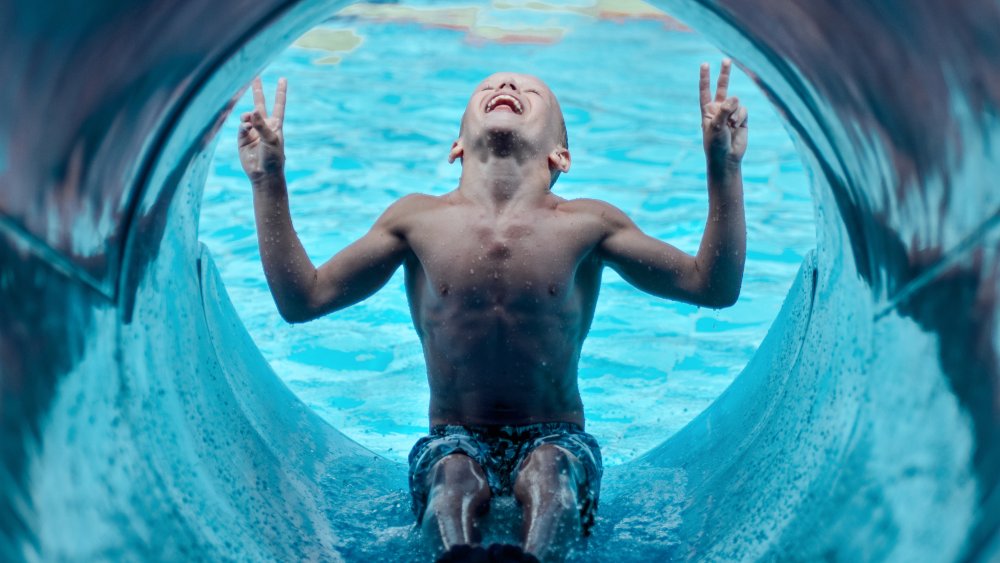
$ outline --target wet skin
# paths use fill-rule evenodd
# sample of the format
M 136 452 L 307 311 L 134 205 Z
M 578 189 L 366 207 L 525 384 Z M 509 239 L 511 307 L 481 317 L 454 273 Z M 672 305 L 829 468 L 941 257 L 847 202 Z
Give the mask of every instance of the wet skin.
M 603 267 L 612 267 L 637 288 L 659 296 L 711 307 L 730 306 L 738 297 L 746 250 L 740 162 L 746 147 L 746 109 L 727 96 L 729 61 L 723 65 L 714 99 L 710 94 L 707 64 L 702 67 L 700 88 L 709 190 L 709 216 L 700 249 L 695 257 L 642 233 L 624 213 L 607 203 L 584 199 L 567 200 L 551 192 L 558 174 L 569 172 L 571 160 L 563 135 L 561 111 L 552 92 L 536 77 L 501 72 L 486 79 L 472 95 L 448 159 L 461 160 L 463 169 L 458 188 L 444 196 L 410 195 L 391 205 L 367 234 L 315 269 L 292 228 L 283 169 L 284 80 L 279 83 L 273 115 L 267 116 L 260 81 L 254 81 L 255 112 L 243 114 L 239 140 L 241 160 L 253 186 L 261 254 L 269 286 L 281 313 L 288 322 L 303 322 L 357 303 L 381 288 L 401 265 L 404 269 L 411 314 L 424 349 L 431 392 L 430 424 L 505 425 L 558 421 L 585 424 L 576 377 L 580 351 L 592 321 Z M 513 492 L 525 509 L 525 550 L 556 560 L 580 526 L 575 510 L 579 460 L 554 446 L 541 448 L 527 457 Z M 432 485 L 424 524 L 429 534 L 444 546 L 479 542 L 477 517 L 488 506 L 489 492 L 478 464 L 455 453 L 439 462 L 428 477 Z
M 591 322 L 599 288 L 601 261 L 594 251 L 604 232 L 599 219 L 580 210 L 581 205 L 550 195 L 533 207 L 501 214 L 490 213 L 456 191 L 441 198 L 417 197 L 407 206 L 413 209 L 400 221 L 399 230 L 412 252 L 405 258 L 406 284 L 413 318 L 424 348 L 432 392 L 430 412 L 431 424 L 526 424 L 550 421 L 568 421 L 583 425 L 583 412 L 576 381 L 579 352 Z

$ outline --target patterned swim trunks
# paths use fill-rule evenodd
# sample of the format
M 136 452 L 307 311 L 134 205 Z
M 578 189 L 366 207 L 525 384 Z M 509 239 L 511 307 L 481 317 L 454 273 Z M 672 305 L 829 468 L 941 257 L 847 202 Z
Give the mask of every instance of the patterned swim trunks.
M 434 465 L 448 454 L 461 453 L 476 461 L 485 472 L 493 496 L 511 495 L 521 466 L 526 457 L 539 446 L 550 444 L 563 448 L 580 461 L 585 474 L 577 478 L 581 520 L 584 535 L 589 535 L 595 518 L 603 469 L 599 445 L 593 436 L 583 431 L 581 427 L 572 423 L 556 422 L 514 426 L 441 425 L 433 427 L 429 435 L 419 439 L 409 454 L 409 480 L 413 509 L 419 524 L 425 511 L 429 490 L 428 475 Z

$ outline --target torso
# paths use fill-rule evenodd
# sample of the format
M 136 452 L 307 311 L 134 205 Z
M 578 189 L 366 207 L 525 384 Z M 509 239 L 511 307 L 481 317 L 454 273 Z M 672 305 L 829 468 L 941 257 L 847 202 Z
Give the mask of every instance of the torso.
M 454 192 L 439 198 L 423 197 L 419 212 L 408 216 L 403 231 L 412 253 L 405 263 L 407 292 L 413 319 L 425 352 L 431 393 L 430 424 L 525 424 L 554 421 L 584 423 L 583 409 L 577 385 L 577 366 L 581 347 L 592 320 L 600 284 L 601 262 L 595 250 L 604 233 L 600 218 L 586 212 L 586 205 L 549 195 L 544 205 L 526 211 L 490 214 Z

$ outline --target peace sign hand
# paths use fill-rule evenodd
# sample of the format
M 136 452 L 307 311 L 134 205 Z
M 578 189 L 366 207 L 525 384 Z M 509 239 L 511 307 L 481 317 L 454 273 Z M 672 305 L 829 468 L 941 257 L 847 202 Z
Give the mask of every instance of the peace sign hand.
M 283 124 L 287 87 L 287 81 L 283 78 L 279 80 L 272 115 L 268 118 L 262 84 L 259 77 L 254 79 L 252 86 L 255 111 L 242 113 L 238 136 L 239 157 L 244 170 L 252 182 L 279 175 L 283 172 L 284 156 L 282 128 Z
M 710 165 L 739 164 L 746 150 L 747 144 L 747 126 L 748 116 L 746 108 L 739 105 L 739 100 L 735 97 L 727 97 L 731 66 L 731 59 L 724 59 L 718 80 L 714 100 L 710 92 L 710 72 L 708 63 L 702 63 L 700 70 L 700 97 L 704 146 L 708 160 Z

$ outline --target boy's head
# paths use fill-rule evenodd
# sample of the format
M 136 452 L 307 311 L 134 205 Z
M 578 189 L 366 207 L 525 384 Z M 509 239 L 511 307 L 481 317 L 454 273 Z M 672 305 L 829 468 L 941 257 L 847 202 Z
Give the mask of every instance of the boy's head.
M 450 162 L 463 158 L 466 148 L 472 146 L 485 146 L 487 139 L 492 136 L 504 136 L 547 159 L 554 184 L 560 173 L 568 171 L 570 161 L 567 132 L 563 115 L 556 97 L 542 81 L 534 76 L 505 72 L 500 72 L 490 76 L 480 83 L 471 97 L 462 118 L 459 137 L 453 144 L 449 158 Z

